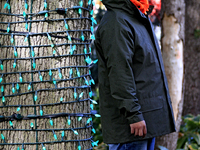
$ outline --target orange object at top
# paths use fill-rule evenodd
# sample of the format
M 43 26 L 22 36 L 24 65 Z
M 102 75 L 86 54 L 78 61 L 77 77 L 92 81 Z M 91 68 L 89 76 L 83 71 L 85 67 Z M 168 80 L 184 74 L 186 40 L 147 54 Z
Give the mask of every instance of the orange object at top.
M 149 8 L 149 4 L 148 0 L 130 0 L 142 13 L 146 15 Z

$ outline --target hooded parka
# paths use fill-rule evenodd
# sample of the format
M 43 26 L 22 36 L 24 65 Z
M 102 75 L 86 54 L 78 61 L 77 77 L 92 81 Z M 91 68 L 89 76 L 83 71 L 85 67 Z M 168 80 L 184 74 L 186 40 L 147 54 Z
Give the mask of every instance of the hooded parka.
M 128 0 L 102 0 L 107 9 L 107 11 L 102 20 L 97 30 L 96 35 L 95 45 L 98 55 L 99 88 L 100 102 L 100 111 L 104 142 L 109 144 L 114 143 L 124 143 L 164 135 L 175 131 L 175 127 L 173 113 L 168 89 L 167 80 L 165 75 L 161 52 L 150 21 L 148 17 L 141 13 L 139 9 Z M 144 138 L 131 134 L 130 124 L 138 122 L 144 120 L 145 120 L 147 128 L 147 136 Z

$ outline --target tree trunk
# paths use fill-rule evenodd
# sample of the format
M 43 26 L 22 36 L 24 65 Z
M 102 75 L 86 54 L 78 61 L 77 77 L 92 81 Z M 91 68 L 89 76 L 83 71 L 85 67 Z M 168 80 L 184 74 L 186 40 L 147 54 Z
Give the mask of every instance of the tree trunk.
M 8 121 L 0 122 L 0 134 L 5 137 L 5 142 L 0 137 L 0 149 L 5 150 L 15 150 L 19 147 L 21 149 L 23 144 L 25 150 L 34 150 L 43 149 L 42 144 L 49 150 L 75 150 L 80 143 L 82 149 L 89 149 L 91 146 L 90 136 L 91 138 L 91 125 L 86 123 L 90 115 L 83 116 L 81 121 L 78 121 L 78 116 L 72 116 L 72 114 L 83 113 L 83 114 L 90 113 L 90 103 L 88 94 L 90 90 L 89 86 L 82 87 L 85 83 L 85 81 L 90 79 L 88 75 L 89 69 L 85 61 L 85 56 L 89 56 L 88 53 L 82 56 L 84 47 L 89 49 L 90 29 L 91 23 L 89 19 L 82 19 L 66 20 L 69 27 L 68 33 L 72 38 L 72 42 L 67 38 L 67 33 L 57 31 L 66 31 L 64 18 L 80 18 L 80 14 L 71 9 L 68 9 L 65 15 L 59 15 L 56 11 L 49 13 L 45 20 L 56 19 L 61 19 L 58 21 L 44 21 L 45 14 L 37 15 L 27 19 L 28 29 L 25 28 L 25 20 L 22 15 L 24 11 L 30 17 L 29 13 L 37 13 L 44 10 L 55 10 L 56 8 L 70 8 L 73 6 L 79 6 L 79 0 L 47 0 L 47 8 L 44 8 L 44 0 L 27 0 L 28 7 L 27 11 L 24 6 L 25 0 L 10 0 L 11 14 L 21 14 L 20 18 L 15 16 L 0 14 L 0 48 L 1 52 L 0 57 L 0 65 L 3 64 L 3 71 L 0 67 L 0 76 L 3 79 L 0 84 L 1 88 L 4 87 L 4 91 L 1 96 L 0 109 L 0 116 L 10 116 L 14 113 L 20 114 L 25 117 L 30 114 L 42 116 L 49 114 L 68 113 L 68 115 L 50 118 L 51 116 L 42 119 L 18 120 L 13 120 L 13 129 Z M 8 6 L 4 9 L 5 0 L 0 0 L 0 13 L 9 13 Z M 78 95 L 84 92 L 83 97 L 78 101 L 74 97 L 75 89 Z M 70 55 L 70 46 L 76 45 L 76 49 L 74 55 Z M 82 17 L 89 17 L 89 12 L 82 9 Z M 83 7 L 87 7 L 88 1 L 83 0 Z M 64 142 L 61 141 L 61 134 L 63 130 L 65 134 L 63 138 Z M 84 41 L 79 40 L 82 33 L 86 40 Z M 74 130 L 78 132 L 78 136 L 70 129 L 83 128 Z M 54 139 L 53 129 L 57 136 L 58 140 Z M 5 31 L 10 24 L 10 32 Z M 31 18 L 33 20 L 42 20 L 30 23 Z M 67 124 L 70 115 L 71 125 Z M 74 74 L 70 75 L 69 73 L 72 68 Z M 48 37 L 47 32 L 50 32 L 51 40 Z M 53 130 L 43 131 L 39 129 L 51 129 Z M 30 126 L 31 122 L 34 125 L 33 130 Z M 3 107 L 3 96 L 6 98 Z M 40 109 L 43 109 L 43 115 L 40 114 Z M 12 66 L 16 60 L 16 68 Z M 31 90 L 27 88 L 31 82 Z M 53 122 L 53 126 L 49 124 L 51 119 Z M 63 77 L 59 77 L 59 70 Z M 54 77 L 57 84 L 53 84 Z M 35 95 L 37 91 L 37 100 L 35 100 Z M 50 78 L 50 69 L 53 72 Z M 11 23 L 21 21 L 23 23 Z M 14 42 L 10 42 L 13 36 Z M 20 76 L 24 79 L 20 82 Z M 15 87 L 19 84 L 19 90 Z M 54 45 L 53 49 L 51 46 L 52 42 Z M 78 75 L 78 69 L 80 73 L 80 78 Z M 28 36 L 28 33 L 35 33 Z M 35 61 L 36 68 L 33 67 Z M 9 24 L 2 22 L 11 22 Z M 33 50 L 36 55 L 33 56 Z M 11 143 L 20 143 L 15 145 Z M 11 88 L 15 89 L 14 93 Z M 56 53 L 52 53 L 55 49 Z M 36 143 L 34 144 L 26 144 L 28 143 Z M 73 103 L 66 103 L 74 101 Z M 76 140 L 70 142 L 69 140 Z M 62 102 L 59 101 L 63 98 Z M 20 107 L 19 111 L 16 110 Z M 42 81 L 40 75 L 42 75 Z M 25 40 L 27 36 L 27 41 Z M 17 56 L 15 55 L 17 51 Z
M 161 38 L 163 56 L 163 60 L 165 68 L 166 75 L 168 80 L 169 90 L 171 98 L 173 108 L 177 131 L 176 133 L 174 133 L 160 137 L 159 136 L 156 140 L 156 146 L 160 145 L 166 147 L 170 150 L 175 150 L 176 148 L 177 141 L 178 137 L 178 133 L 180 127 L 182 111 L 183 101 L 183 72 L 184 74 L 183 67 L 183 57 L 184 35 L 184 26 L 185 20 L 184 22 L 185 5 L 184 0 L 164 0 L 166 1 L 162 1 L 162 12 L 163 10 L 162 19 L 162 40 Z
M 184 98 L 185 96 L 183 111 L 183 115 L 190 114 L 191 114 L 195 115 L 200 114 L 200 67 L 200 41 L 199 43 L 200 37 L 200 18 L 199 13 L 200 1 L 192 0 L 186 1 L 186 24 L 185 35 L 187 35 L 185 38 L 185 58 L 184 56 L 185 62 L 185 90 Z

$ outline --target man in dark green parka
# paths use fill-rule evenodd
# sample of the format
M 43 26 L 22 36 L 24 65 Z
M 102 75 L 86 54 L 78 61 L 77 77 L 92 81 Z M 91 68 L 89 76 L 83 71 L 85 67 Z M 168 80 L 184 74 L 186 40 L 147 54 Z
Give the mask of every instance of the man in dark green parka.
M 175 127 L 173 113 L 168 89 L 167 80 L 165 75 L 161 52 L 150 21 L 147 15 L 143 14 L 138 7 L 129 0 L 102 0 L 107 9 L 107 11 L 102 20 L 97 30 L 96 35 L 95 46 L 98 53 L 99 63 L 98 61 L 99 77 L 100 107 L 101 120 L 103 132 L 103 138 L 105 143 L 118 145 L 120 144 L 141 141 L 151 139 L 155 137 L 170 133 L 175 131 Z M 119 148 L 109 148 L 113 150 L 122 150 Z

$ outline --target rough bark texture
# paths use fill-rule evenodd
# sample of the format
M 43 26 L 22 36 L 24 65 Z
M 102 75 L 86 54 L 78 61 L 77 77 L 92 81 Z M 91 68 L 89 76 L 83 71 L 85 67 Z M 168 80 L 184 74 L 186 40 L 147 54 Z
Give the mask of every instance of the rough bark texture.
M 163 56 L 163 60 L 165 68 L 166 75 L 168 80 L 169 90 L 171 98 L 173 108 L 174 112 L 174 116 L 176 123 L 177 132 L 157 138 L 156 141 L 156 147 L 159 145 L 166 147 L 170 150 L 175 150 L 176 148 L 177 141 L 178 137 L 178 132 L 180 127 L 183 103 L 183 76 L 184 72 L 183 67 L 183 57 L 184 35 L 184 21 L 185 5 L 184 0 L 166 0 L 162 2 L 162 38 L 161 40 Z
M 185 96 L 183 111 L 183 115 L 190 114 L 191 114 L 195 115 L 200 114 L 200 67 L 200 39 L 200 18 L 199 13 L 200 1 L 192 0 L 186 0 L 186 23 L 185 36 L 186 34 L 185 41 L 185 49 L 184 53 L 185 57 L 184 56 L 185 62 L 185 83 L 185 93 L 184 98 Z
M 34 125 L 37 121 L 37 129 L 47 129 L 84 127 L 88 118 L 83 118 L 81 122 L 77 121 L 77 117 L 71 117 L 71 125 L 68 127 L 67 120 L 68 117 L 59 117 L 61 118 L 52 119 L 54 123 L 53 127 L 50 126 L 49 119 L 43 119 L 31 120 L 13 121 L 14 128 L 19 129 L 30 129 L 30 123 L 33 121 Z M 7 143 L 17 143 L 54 141 L 53 134 L 52 132 L 38 131 L 37 133 L 34 131 L 29 132 L 21 131 L 0 131 L 5 137 Z M 83 56 L 76 56 L 72 57 L 62 57 L 61 59 L 49 58 L 36 59 L 36 70 L 41 70 L 66 66 L 78 66 L 85 65 L 84 58 Z M 43 109 L 44 114 L 64 113 L 89 113 L 90 109 L 89 107 L 90 103 L 86 101 L 77 103 L 56 105 L 57 106 L 44 106 Z M 46 91 L 38 92 L 38 100 L 34 103 L 38 104 L 55 103 L 60 102 L 60 97 L 64 98 L 63 102 L 70 101 L 74 101 L 73 95 L 74 89 L 63 89 L 65 90 L 53 91 Z M 57 22 L 38 22 L 32 23 L 30 32 L 39 33 L 44 32 L 61 31 L 66 30 L 63 21 Z M 13 60 L 7 60 L 3 62 L 4 66 L 4 70 L 0 72 L 1 73 L 27 71 L 31 71 L 31 59 L 25 60 L 17 60 L 17 64 L 16 68 L 13 68 Z M 24 95 L 6 98 L 6 105 L 33 105 L 33 93 Z M 57 8 L 66 8 L 79 5 L 79 0 L 47 0 L 48 8 L 49 10 L 53 10 Z M 0 115 L 9 116 L 13 114 L 13 112 L 19 113 L 25 116 L 29 114 L 34 114 L 34 107 L 22 107 L 19 112 L 16 111 L 17 107 L 5 107 L 0 109 Z M 69 143 L 47 144 L 45 146 L 47 150 L 65 150 L 63 149 L 72 150 L 77 149 L 79 143 L 75 142 L 67 142 Z M 79 136 L 75 135 L 72 131 L 65 131 L 65 140 L 90 138 L 91 134 L 90 129 L 85 129 L 81 130 L 78 130 Z M 90 26 L 90 21 L 83 19 L 81 20 L 68 21 L 68 23 L 70 30 L 83 29 L 88 29 Z M 11 12 L 15 14 L 21 14 L 25 11 L 24 4 L 24 0 L 10 0 Z M 53 49 L 50 47 L 39 47 L 34 49 L 35 53 L 35 57 L 52 56 Z M 48 36 L 31 36 L 30 41 L 31 45 L 42 45 L 51 44 L 47 37 Z M 64 81 L 57 83 L 59 87 L 79 86 L 83 85 L 84 81 L 85 80 L 79 79 L 71 81 Z M 0 58 L 16 58 L 13 52 L 13 48 L 1 48 Z M 34 83 L 31 90 L 35 90 L 51 88 L 55 88 L 54 84 L 47 82 L 41 83 Z M 33 81 L 39 81 L 39 73 L 26 73 L 22 74 L 23 78 L 23 82 L 31 82 L 33 76 Z M 33 13 L 39 12 L 44 10 L 44 0 L 33 0 Z M 3 83 L 19 82 L 19 74 L 3 75 Z M 5 22 L 24 21 L 24 19 L 13 16 L 0 15 L 0 21 Z M 21 58 L 30 57 L 30 48 L 17 48 L 18 55 L 17 58 Z M 25 30 L 25 23 L 11 24 L 11 31 L 29 32 Z M 13 45 L 10 41 L 11 35 L 0 35 L 0 41 L 1 45 Z M 25 36 L 14 36 L 15 45 L 28 45 L 28 42 L 24 42 Z M 61 54 L 69 54 L 69 46 L 60 46 L 56 48 L 57 53 Z M 5 145 L 7 146 L 0 146 L 0 150 L 16 150 L 18 146 L 19 146 L 21 150 L 21 145 Z M 65 17 L 72 18 L 77 18 L 80 16 L 73 10 L 69 10 Z M 65 39 L 51 37 L 55 44 L 65 43 L 69 42 L 66 37 Z M 5 90 L 4 95 L 12 95 L 12 85 L 4 85 Z M 53 19 L 64 18 L 64 16 L 56 13 L 49 14 L 48 19 Z M 39 144 L 37 149 L 36 145 L 25 145 L 25 149 L 28 150 L 43 149 Z M 82 149 L 89 149 L 91 146 L 91 141 L 81 142 Z M 0 0 L 0 12 L 4 12 L 8 13 L 8 9 L 2 9 L 7 0 Z M 0 123 L 0 129 L 11 129 L 9 122 Z M 28 83 L 26 84 L 20 84 L 20 93 L 27 92 Z M 88 89 L 77 89 L 77 93 L 80 94 L 83 90 L 84 94 L 83 98 L 88 98 Z M 69 69 L 61 69 L 62 74 L 65 79 L 69 78 Z M 70 32 L 71 37 L 79 38 L 82 32 Z M 44 80 L 49 80 L 49 72 L 41 72 Z M 75 53 L 83 53 L 83 46 L 77 46 Z M 52 71 L 54 79 L 59 79 L 58 75 L 58 71 Z M 79 69 L 81 74 L 88 74 L 88 69 Z M 0 29 L 7 30 L 7 24 L 0 24 Z M 42 16 L 33 17 L 33 20 L 45 19 L 43 14 Z M 61 140 L 61 131 L 55 131 L 59 140 Z M 85 39 L 89 39 L 90 35 L 89 32 L 84 33 Z M 27 13 L 30 13 L 31 0 L 27 0 L 29 7 Z M 39 107 L 36 107 L 36 114 L 39 114 Z M 85 16 L 88 17 L 88 13 L 83 11 Z M 66 33 L 58 35 L 59 36 L 66 36 Z M 87 2 L 87 0 L 83 0 L 84 6 Z M 36 141 L 36 134 L 38 135 L 38 139 Z M 0 138 L 0 143 L 4 142 Z M 73 41 L 72 42 L 77 43 L 77 41 Z

